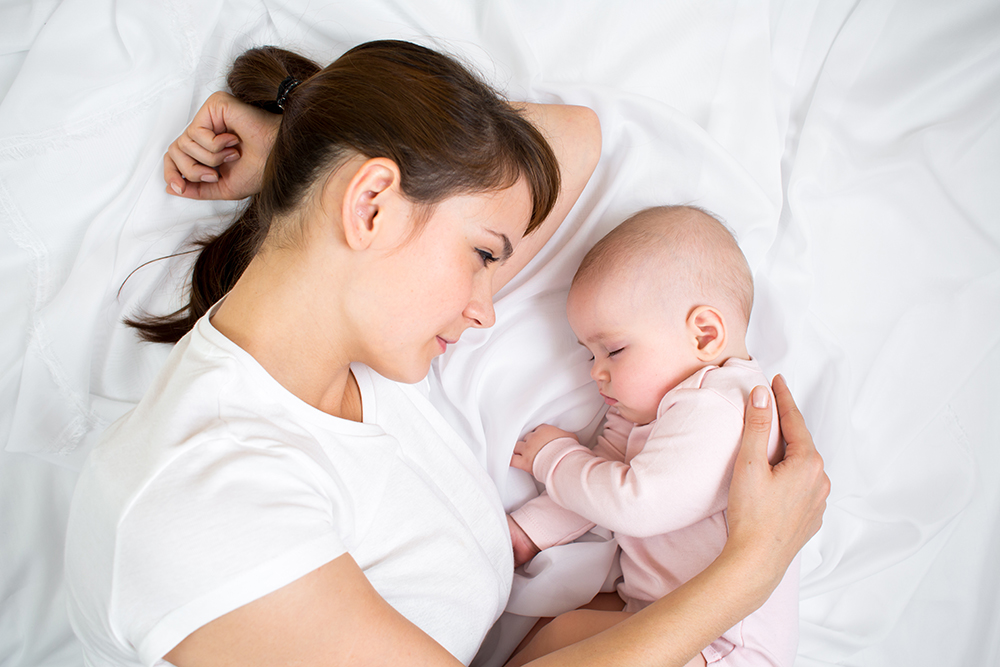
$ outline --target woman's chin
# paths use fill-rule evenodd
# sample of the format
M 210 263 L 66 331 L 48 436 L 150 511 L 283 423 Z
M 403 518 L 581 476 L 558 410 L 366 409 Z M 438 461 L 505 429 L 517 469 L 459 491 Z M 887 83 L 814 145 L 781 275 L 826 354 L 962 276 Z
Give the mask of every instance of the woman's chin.
M 429 372 L 431 360 L 429 359 L 422 363 L 418 362 L 405 366 L 399 366 L 391 368 L 374 368 L 379 374 L 388 379 L 397 382 L 405 384 L 415 384 L 424 380 Z

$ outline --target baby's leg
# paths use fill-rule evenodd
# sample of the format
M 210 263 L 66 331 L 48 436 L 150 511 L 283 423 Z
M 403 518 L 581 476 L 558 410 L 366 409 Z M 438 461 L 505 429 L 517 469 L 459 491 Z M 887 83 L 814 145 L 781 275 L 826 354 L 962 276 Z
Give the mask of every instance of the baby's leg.
M 519 667 L 537 658 L 595 635 L 613 626 L 629 617 L 633 613 L 621 611 L 600 611 L 589 609 L 578 609 L 560 615 L 540 629 L 530 642 L 507 663 L 505 667 Z

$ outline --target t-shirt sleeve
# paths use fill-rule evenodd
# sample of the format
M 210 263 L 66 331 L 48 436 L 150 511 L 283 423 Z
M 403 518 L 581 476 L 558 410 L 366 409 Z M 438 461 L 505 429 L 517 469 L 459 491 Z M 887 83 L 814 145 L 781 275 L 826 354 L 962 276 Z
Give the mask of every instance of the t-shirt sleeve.
M 180 454 L 137 495 L 118 527 L 111 616 L 127 640 L 135 646 L 144 664 L 153 664 L 197 628 L 233 610 L 282 587 L 347 552 L 344 537 L 354 531 L 349 504 L 336 493 L 337 486 L 304 451 L 296 448 L 220 441 L 203 443 Z

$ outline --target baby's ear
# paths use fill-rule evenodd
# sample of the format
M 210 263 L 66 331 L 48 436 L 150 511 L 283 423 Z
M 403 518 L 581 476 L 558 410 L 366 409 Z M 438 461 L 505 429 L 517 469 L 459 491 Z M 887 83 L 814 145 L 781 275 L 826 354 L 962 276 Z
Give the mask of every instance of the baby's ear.
M 686 322 L 688 333 L 694 345 L 696 357 L 703 362 L 712 362 L 723 352 L 726 346 L 726 331 L 724 318 L 716 308 L 709 306 L 698 306 L 691 311 Z

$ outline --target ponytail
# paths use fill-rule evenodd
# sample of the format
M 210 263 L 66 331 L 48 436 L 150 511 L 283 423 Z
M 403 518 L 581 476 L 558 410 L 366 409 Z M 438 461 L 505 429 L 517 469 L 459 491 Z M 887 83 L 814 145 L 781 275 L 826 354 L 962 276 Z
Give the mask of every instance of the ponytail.
M 208 310 L 231 290 L 258 251 L 269 231 L 270 218 L 261 214 L 260 193 L 252 196 L 243 211 L 232 225 L 216 236 L 204 238 L 194 243 L 202 248 L 192 270 L 189 304 L 165 316 L 146 315 L 124 320 L 127 325 L 137 329 L 139 337 L 147 342 L 174 343 L 181 339 Z M 226 80 L 232 94 L 245 103 L 276 113 L 283 111 L 274 104 L 281 81 L 291 77 L 303 81 L 321 69 L 317 64 L 299 55 L 273 47 L 268 46 L 250 50 L 238 57 Z
M 533 231 L 551 211 L 559 190 L 559 169 L 553 151 L 539 132 L 491 88 L 450 57 L 405 41 L 377 41 L 354 47 L 325 69 L 298 55 L 272 46 L 251 49 L 236 59 L 228 78 L 229 89 L 241 101 L 282 115 L 281 125 L 264 169 L 261 191 L 253 196 L 241 216 L 220 235 L 198 242 L 202 249 L 192 273 L 190 302 L 170 315 L 126 319 L 145 341 L 173 343 L 180 339 L 210 307 L 230 291 L 267 238 L 273 220 L 300 207 L 314 184 L 324 178 L 350 154 L 392 159 L 400 169 L 400 189 L 414 204 L 430 206 L 450 196 L 505 189 L 523 178 L 528 182 L 533 207 L 526 233 Z M 291 94 L 282 95 L 284 104 L 275 104 L 280 91 L 287 93 L 290 79 L 300 81 Z

